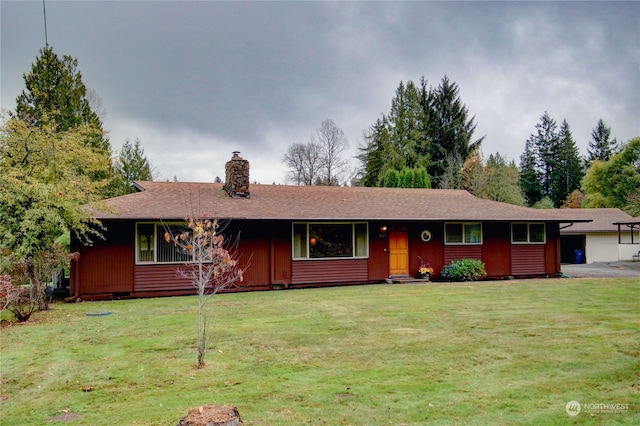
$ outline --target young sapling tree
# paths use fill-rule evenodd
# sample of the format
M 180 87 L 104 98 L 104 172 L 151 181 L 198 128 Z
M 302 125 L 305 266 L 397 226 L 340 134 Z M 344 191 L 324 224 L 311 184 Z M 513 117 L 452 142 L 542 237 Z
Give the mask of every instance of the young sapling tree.
M 232 244 L 227 244 L 223 235 L 220 221 L 216 218 L 211 219 L 205 214 L 186 218 L 187 224 L 184 232 L 172 233 L 168 227 L 164 235 L 166 243 L 171 243 L 175 245 L 176 250 L 192 259 L 183 267 L 178 270 L 179 275 L 190 281 L 197 290 L 198 296 L 198 360 L 197 369 L 205 367 L 206 337 L 206 319 L 204 309 L 206 303 L 211 296 L 243 281 L 243 270 L 238 266 L 237 240 Z

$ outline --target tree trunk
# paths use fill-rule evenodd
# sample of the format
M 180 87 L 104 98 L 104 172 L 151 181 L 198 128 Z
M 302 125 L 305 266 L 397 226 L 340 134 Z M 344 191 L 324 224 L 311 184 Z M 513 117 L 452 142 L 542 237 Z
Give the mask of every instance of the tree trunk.
M 48 303 L 46 299 L 44 291 L 35 271 L 35 266 L 33 262 L 33 255 L 28 255 L 26 259 L 26 263 L 27 267 L 28 275 L 30 279 L 32 288 L 32 296 L 35 300 L 39 310 L 43 311 L 48 310 Z
M 199 314 L 198 337 L 198 363 L 197 368 L 200 369 L 204 368 L 205 364 L 206 338 L 206 322 L 204 310 L 205 296 L 204 291 L 204 287 L 199 288 Z

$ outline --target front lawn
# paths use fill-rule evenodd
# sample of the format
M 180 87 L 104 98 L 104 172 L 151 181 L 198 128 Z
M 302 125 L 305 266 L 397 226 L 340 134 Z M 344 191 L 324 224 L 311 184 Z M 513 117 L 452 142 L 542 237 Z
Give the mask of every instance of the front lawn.
M 196 370 L 197 298 L 183 297 L 52 305 L 52 311 L 34 314 L 31 321 L 1 329 L 0 424 L 12 425 L 70 424 L 75 425 L 175 425 L 191 407 L 212 403 L 237 405 L 245 425 L 436 425 L 469 424 L 475 425 L 640 424 L 640 279 L 547 279 L 455 284 L 377 285 L 216 295 L 208 303 L 209 338 L 206 369 Z M 581 413 L 570 417 L 564 409 L 570 400 L 580 402 Z M 85 314 L 111 312 L 98 317 Z

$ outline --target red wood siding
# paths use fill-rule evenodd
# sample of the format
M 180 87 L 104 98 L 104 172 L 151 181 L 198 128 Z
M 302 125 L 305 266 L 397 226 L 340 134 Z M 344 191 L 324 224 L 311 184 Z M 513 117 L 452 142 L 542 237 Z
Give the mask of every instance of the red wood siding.
M 420 265 L 420 258 L 429 263 L 434 269 L 434 277 L 438 276 L 440 271 L 444 264 L 443 238 L 444 234 L 444 226 L 442 222 L 424 222 L 426 223 L 413 224 L 408 228 L 410 249 L 410 275 L 415 276 Z M 424 230 L 428 230 L 431 234 L 431 239 L 427 242 L 423 241 L 421 235 Z
M 386 226 L 388 224 L 377 222 L 371 222 L 369 225 L 369 245 L 368 274 L 368 279 L 374 281 L 381 281 L 388 277 L 389 273 L 388 231 L 381 230 L 381 227 Z
M 303 261 L 292 261 L 292 284 L 335 283 L 360 282 L 364 282 L 368 281 L 368 274 L 367 259 L 347 259 L 343 260 L 331 259 L 333 260 Z
M 232 222 L 236 229 L 229 229 L 227 233 L 232 239 L 239 234 L 239 244 L 237 250 L 237 256 L 240 268 L 244 271 L 243 278 L 243 282 L 237 284 L 241 287 L 252 287 L 264 285 L 268 285 L 270 281 L 271 262 L 270 243 L 270 233 L 273 226 L 262 222 Z M 240 225 L 242 230 L 239 229 Z
M 287 222 L 274 224 L 271 229 L 271 275 L 269 284 L 282 284 L 287 285 L 291 283 L 292 271 L 292 260 L 291 246 L 292 242 L 291 231 L 292 233 L 291 223 Z
M 522 276 L 546 274 L 545 259 L 545 245 L 541 244 L 536 245 L 532 244 L 528 245 L 527 244 L 519 245 L 511 245 L 511 255 L 512 275 L 521 275 Z
M 546 233 L 547 237 L 545 251 L 546 271 L 547 275 L 554 277 L 559 276 L 561 269 L 561 258 L 560 235 L 559 224 L 552 224 L 548 223 L 546 226 Z
M 189 267 L 177 264 L 165 265 L 159 265 L 136 265 L 134 275 L 136 292 L 163 291 L 186 290 L 196 290 L 189 280 L 179 276 L 178 269 L 185 269 Z
M 103 233 L 105 240 L 96 239 L 91 246 L 78 248 L 81 252 L 80 260 L 76 264 L 71 277 L 73 281 L 71 290 L 72 294 L 77 291 L 79 295 L 106 293 L 124 293 L 133 291 L 134 248 L 132 244 L 135 235 L 133 223 L 111 222 L 104 222 L 106 229 Z
M 485 264 L 485 269 L 489 277 L 506 277 L 511 275 L 511 222 L 488 222 L 483 224 L 483 256 L 482 260 Z
M 468 258 L 482 260 L 483 249 L 482 245 L 448 245 L 444 247 L 444 263 L 445 265 L 449 264 L 452 260 L 457 259 Z

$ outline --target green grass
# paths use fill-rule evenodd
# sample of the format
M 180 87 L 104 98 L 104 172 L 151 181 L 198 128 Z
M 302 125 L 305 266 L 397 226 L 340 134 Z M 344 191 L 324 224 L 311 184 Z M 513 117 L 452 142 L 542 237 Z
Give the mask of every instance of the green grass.
M 245 425 L 463 425 L 640 424 L 640 279 L 623 279 L 558 279 L 487 282 L 472 284 L 381 285 L 216 295 L 208 303 L 209 341 L 205 370 L 196 370 L 197 298 L 184 297 L 52 305 L 52 311 L 37 314 L 27 323 L 5 327 L 1 332 L 1 425 L 73 424 L 78 425 L 175 425 L 190 407 L 212 403 L 237 405 Z M 569 417 L 564 405 L 573 399 L 584 404 L 628 404 L 628 409 L 615 413 L 589 412 Z M 112 311 L 109 316 L 86 316 L 86 312 Z

